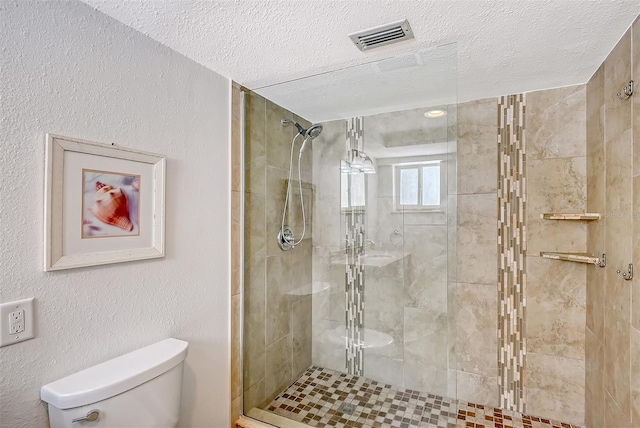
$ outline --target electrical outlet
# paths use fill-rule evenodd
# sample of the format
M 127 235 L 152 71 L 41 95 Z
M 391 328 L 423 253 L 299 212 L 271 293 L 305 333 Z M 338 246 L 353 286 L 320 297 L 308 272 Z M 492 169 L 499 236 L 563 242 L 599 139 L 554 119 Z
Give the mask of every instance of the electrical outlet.
M 24 324 L 24 310 L 20 310 L 18 311 L 14 311 L 9 314 L 9 330 L 10 334 L 16 334 L 24 332 L 25 329 Z
M 8 303 L 0 304 L 0 347 L 9 345 L 27 340 L 33 338 L 35 333 L 34 322 L 34 299 L 31 298 Z

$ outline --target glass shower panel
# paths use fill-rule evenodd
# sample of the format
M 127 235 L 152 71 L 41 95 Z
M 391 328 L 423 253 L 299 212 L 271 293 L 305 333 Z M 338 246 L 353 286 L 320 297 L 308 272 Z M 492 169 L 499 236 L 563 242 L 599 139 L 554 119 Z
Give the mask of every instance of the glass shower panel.
M 425 108 L 401 110 L 363 117 L 363 150 L 375 159 L 378 172 L 374 175 L 366 175 L 368 188 L 364 224 L 365 236 L 358 262 L 364 265 L 362 283 L 364 306 L 362 374 L 366 377 L 397 386 L 452 398 L 456 396 L 456 359 L 455 350 L 456 330 L 454 282 L 455 258 L 451 251 L 455 249 L 455 132 L 455 105 L 448 104 L 438 108 L 450 113 L 450 117 L 433 120 L 425 118 Z M 401 124 L 406 132 L 393 132 L 390 123 Z
M 421 182 L 422 192 L 422 200 L 421 202 L 422 206 L 435 206 L 440 205 L 440 199 L 441 195 L 440 188 L 440 165 L 433 165 L 422 168 L 422 178 Z
M 419 185 L 419 168 L 405 168 L 400 171 L 400 205 L 418 205 Z
M 385 393 L 405 388 L 426 396 L 433 394 L 449 398 L 454 412 L 456 395 L 456 327 L 455 306 L 457 46 L 447 45 L 436 49 L 405 53 L 395 57 L 255 90 L 245 95 L 245 167 L 244 392 L 244 413 L 265 421 L 269 412 L 303 422 L 303 416 L 275 406 L 303 384 L 345 381 L 345 389 L 357 382 L 380 381 Z M 296 240 L 306 228 L 307 236 L 290 249 L 282 250 L 277 243 L 285 203 L 289 210 L 285 220 Z M 307 130 L 314 122 L 323 125 L 323 132 L 307 144 L 301 154 L 302 136 L 287 121 L 294 121 Z M 347 403 L 330 403 L 328 409 L 340 413 L 352 411 Z M 440 110 L 440 117 L 430 118 L 427 111 Z M 301 181 L 297 178 L 299 158 Z M 293 175 L 288 161 L 293 158 Z M 303 216 L 300 199 L 306 208 Z

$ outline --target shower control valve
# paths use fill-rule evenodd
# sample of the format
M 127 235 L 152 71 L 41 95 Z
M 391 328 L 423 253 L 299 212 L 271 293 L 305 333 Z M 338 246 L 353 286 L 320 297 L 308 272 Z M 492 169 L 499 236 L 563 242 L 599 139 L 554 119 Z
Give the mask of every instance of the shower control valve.
M 277 241 L 279 246 L 281 250 L 286 251 L 294 248 L 294 244 L 295 240 L 292 229 L 287 226 L 283 226 L 278 233 L 277 237 Z

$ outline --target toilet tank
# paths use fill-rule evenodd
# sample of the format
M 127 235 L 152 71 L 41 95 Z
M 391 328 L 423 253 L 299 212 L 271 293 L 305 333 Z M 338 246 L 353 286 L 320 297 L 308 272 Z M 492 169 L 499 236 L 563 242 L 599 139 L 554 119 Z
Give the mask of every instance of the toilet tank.
M 167 339 L 160 342 L 118 357 L 46 385 L 41 388 L 41 399 L 48 403 L 50 426 L 56 428 L 104 428 L 119 427 L 124 428 L 175 427 L 178 423 L 183 373 L 183 363 L 187 353 L 188 343 L 177 339 Z M 85 417 L 93 411 L 98 411 L 98 417 L 94 421 L 95 413 L 86 420 L 77 420 Z

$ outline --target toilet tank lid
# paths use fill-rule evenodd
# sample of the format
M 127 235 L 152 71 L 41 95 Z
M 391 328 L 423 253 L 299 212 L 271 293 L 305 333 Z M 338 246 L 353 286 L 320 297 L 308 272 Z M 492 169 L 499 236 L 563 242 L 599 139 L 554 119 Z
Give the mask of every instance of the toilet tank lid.
M 98 402 L 122 393 L 138 386 L 168 371 L 182 362 L 187 354 L 188 342 L 170 338 L 154 344 L 118 357 L 48 384 L 41 388 L 41 399 L 59 409 L 68 409 L 82 406 Z

